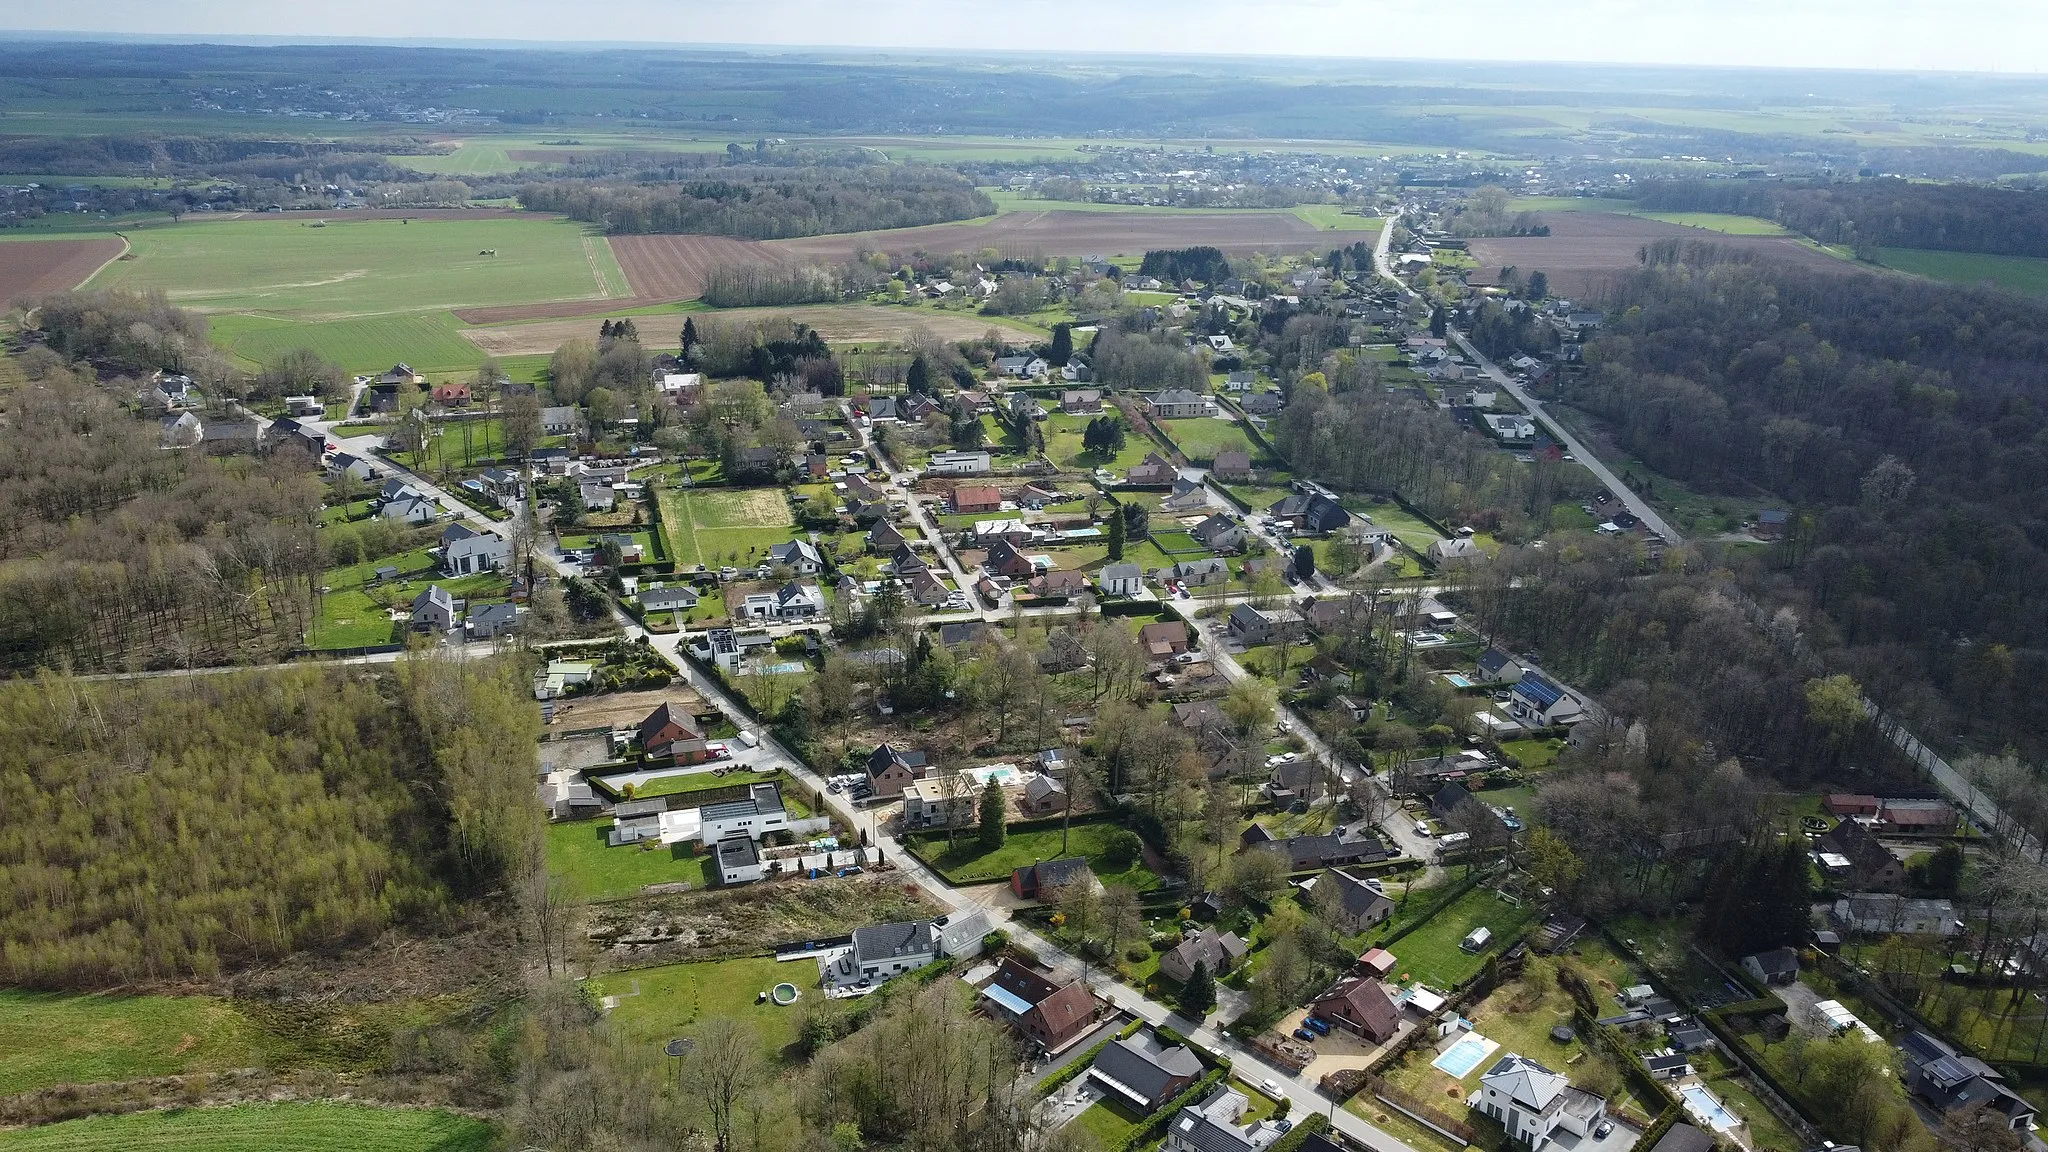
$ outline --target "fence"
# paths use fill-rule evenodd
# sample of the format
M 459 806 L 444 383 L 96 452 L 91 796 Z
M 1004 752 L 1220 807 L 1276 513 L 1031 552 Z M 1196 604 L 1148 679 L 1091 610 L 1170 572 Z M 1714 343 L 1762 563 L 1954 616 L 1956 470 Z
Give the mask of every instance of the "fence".
M 1479 1134 L 1474 1128 L 1395 1088 L 1383 1080 L 1375 1079 L 1371 1084 L 1372 1094 L 1377 1100 L 1440 1135 L 1458 1142 L 1460 1146 L 1476 1144 Z

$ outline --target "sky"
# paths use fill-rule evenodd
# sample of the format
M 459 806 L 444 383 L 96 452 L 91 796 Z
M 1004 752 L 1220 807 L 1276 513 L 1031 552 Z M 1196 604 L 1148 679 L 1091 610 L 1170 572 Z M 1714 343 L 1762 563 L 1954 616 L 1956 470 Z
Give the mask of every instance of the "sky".
M 66 4 L 28 5 L 0 19 L 8 30 L 180 35 L 526 40 L 557 46 L 578 41 L 1029 51 L 1455 59 L 2026 73 L 2048 74 L 2048 5 L 2038 0 L 1466 0 L 885 0 L 349 0 L 345 3 L 275 0 L 72 0 Z

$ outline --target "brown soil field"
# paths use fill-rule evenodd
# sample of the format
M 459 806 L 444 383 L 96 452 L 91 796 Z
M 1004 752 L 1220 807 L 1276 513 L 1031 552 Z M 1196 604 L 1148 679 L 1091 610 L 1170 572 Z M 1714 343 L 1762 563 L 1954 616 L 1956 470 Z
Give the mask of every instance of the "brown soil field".
M 1525 274 L 1539 270 L 1545 272 L 1552 290 L 1569 298 L 1593 294 L 1615 274 L 1640 267 L 1639 251 L 1645 244 L 1668 239 L 1725 246 L 1816 271 L 1854 273 L 1858 267 L 1802 244 L 1792 238 L 1726 235 L 1627 215 L 1599 213 L 1549 213 L 1541 218 L 1552 230 L 1548 237 L 1477 238 L 1470 241 L 1470 253 L 1489 276 L 1505 266 L 1514 266 Z
M 1229 252 L 1327 247 L 1331 237 L 1292 213 L 1241 211 L 1209 214 L 1165 214 L 1050 210 L 1007 213 L 985 223 L 936 225 L 899 230 L 767 241 L 766 246 L 805 261 L 845 259 L 861 247 L 894 254 L 975 252 L 987 247 L 1018 256 L 1137 255 L 1149 249 L 1211 245 Z
M 107 262 L 123 253 L 125 242 L 117 238 L 78 240 L 32 240 L 0 242 L 0 306 L 21 297 L 67 291 L 77 287 Z
M 816 330 L 830 343 L 850 343 L 879 341 L 900 342 L 920 327 L 928 328 L 945 340 L 966 340 L 978 337 L 992 327 L 1032 342 L 1043 338 L 1042 334 L 996 318 L 969 313 L 940 312 L 928 309 L 856 304 L 773 308 L 722 309 L 698 316 L 698 322 L 747 322 L 769 316 L 786 317 Z M 589 335 L 587 319 L 559 319 L 464 330 L 463 335 L 490 356 L 512 356 L 550 353 L 569 339 Z M 611 301 L 609 310 L 618 310 L 623 302 Z
M 761 243 L 720 236 L 691 234 L 617 235 L 607 239 L 634 294 L 628 298 L 561 302 L 462 309 L 454 313 L 467 324 L 487 325 L 548 318 L 586 317 L 646 305 L 693 299 L 701 296 L 707 271 L 720 265 L 753 263 L 784 264 L 788 258 Z

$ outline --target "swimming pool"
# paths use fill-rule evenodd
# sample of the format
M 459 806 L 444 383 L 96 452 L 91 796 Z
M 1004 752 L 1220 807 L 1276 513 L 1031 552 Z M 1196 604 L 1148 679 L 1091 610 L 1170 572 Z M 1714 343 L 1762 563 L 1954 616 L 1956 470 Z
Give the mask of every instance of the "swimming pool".
M 964 770 L 964 774 L 970 776 L 977 787 L 985 787 L 992 780 L 1002 787 L 1008 787 L 1017 783 L 1020 775 L 1012 765 L 988 765 L 976 768 Z
M 1432 1066 L 1460 1081 L 1467 1076 L 1489 1055 L 1498 1048 L 1498 1044 L 1476 1033 L 1469 1033 L 1431 1062 Z
M 806 670 L 807 666 L 804 662 L 785 662 L 767 666 L 762 670 L 766 674 L 778 675 L 799 673 Z
M 1453 672 L 1449 672 L 1442 674 L 1445 681 L 1455 688 L 1463 689 L 1475 686 L 1474 682 L 1464 675 Z
M 1701 1085 L 1689 1085 L 1679 1091 L 1688 1111 L 1699 1121 L 1720 1132 L 1730 1132 L 1742 1124 L 1741 1118 L 1727 1109 L 1717 1097 Z

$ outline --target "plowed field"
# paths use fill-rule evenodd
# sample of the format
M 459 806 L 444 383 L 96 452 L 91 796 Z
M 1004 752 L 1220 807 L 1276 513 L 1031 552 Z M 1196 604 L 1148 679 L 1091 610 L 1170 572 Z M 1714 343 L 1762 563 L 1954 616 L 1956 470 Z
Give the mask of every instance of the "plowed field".
M 461 309 L 455 314 L 468 324 L 488 325 L 544 318 L 560 318 L 595 315 L 646 305 L 701 297 L 708 270 L 721 265 L 756 263 L 780 264 L 788 261 L 782 253 L 757 242 L 719 236 L 689 234 L 613 236 L 608 242 L 632 289 L 631 298 Z
M 1136 255 L 1150 249 L 1211 245 L 1230 252 L 1278 251 L 1327 246 L 1328 236 L 1294 213 L 1237 211 L 1208 214 L 1163 214 L 1054 211 L 1012 211 L 985 223 L 936 225 L 889 231 L 823 236 L 765 242 L 769 248 L 806 261 L 846 259 L 860 246 L 891 254 L 976 252 L 987 247 L 1016 256 Z
M 1554 212 L 1541 214 L 1552 233 L 1546 237 L 1477 238 L 1470 241 L 1470 252 L 1486 274 L 1511 265 L 1525 274 L 1543 270 L 1553 292 L 1572 298 L 1590 294 L 1613 275 L 1640 267 L 1640 250 L 1649 243 L 1669 239 L 1723 246 L 1819 271 L 1847 273 L 1859 270 L 1854 264 L 1830 256 L 1789 237 L 1727 235 L 1632 216 L 1602 213 Z
M 77 287 L 104 264 L 122 253 L 125 244 L 118 238 L 100 239 L 0 241 L 0 306 L 20 297 L 66 291 Z

